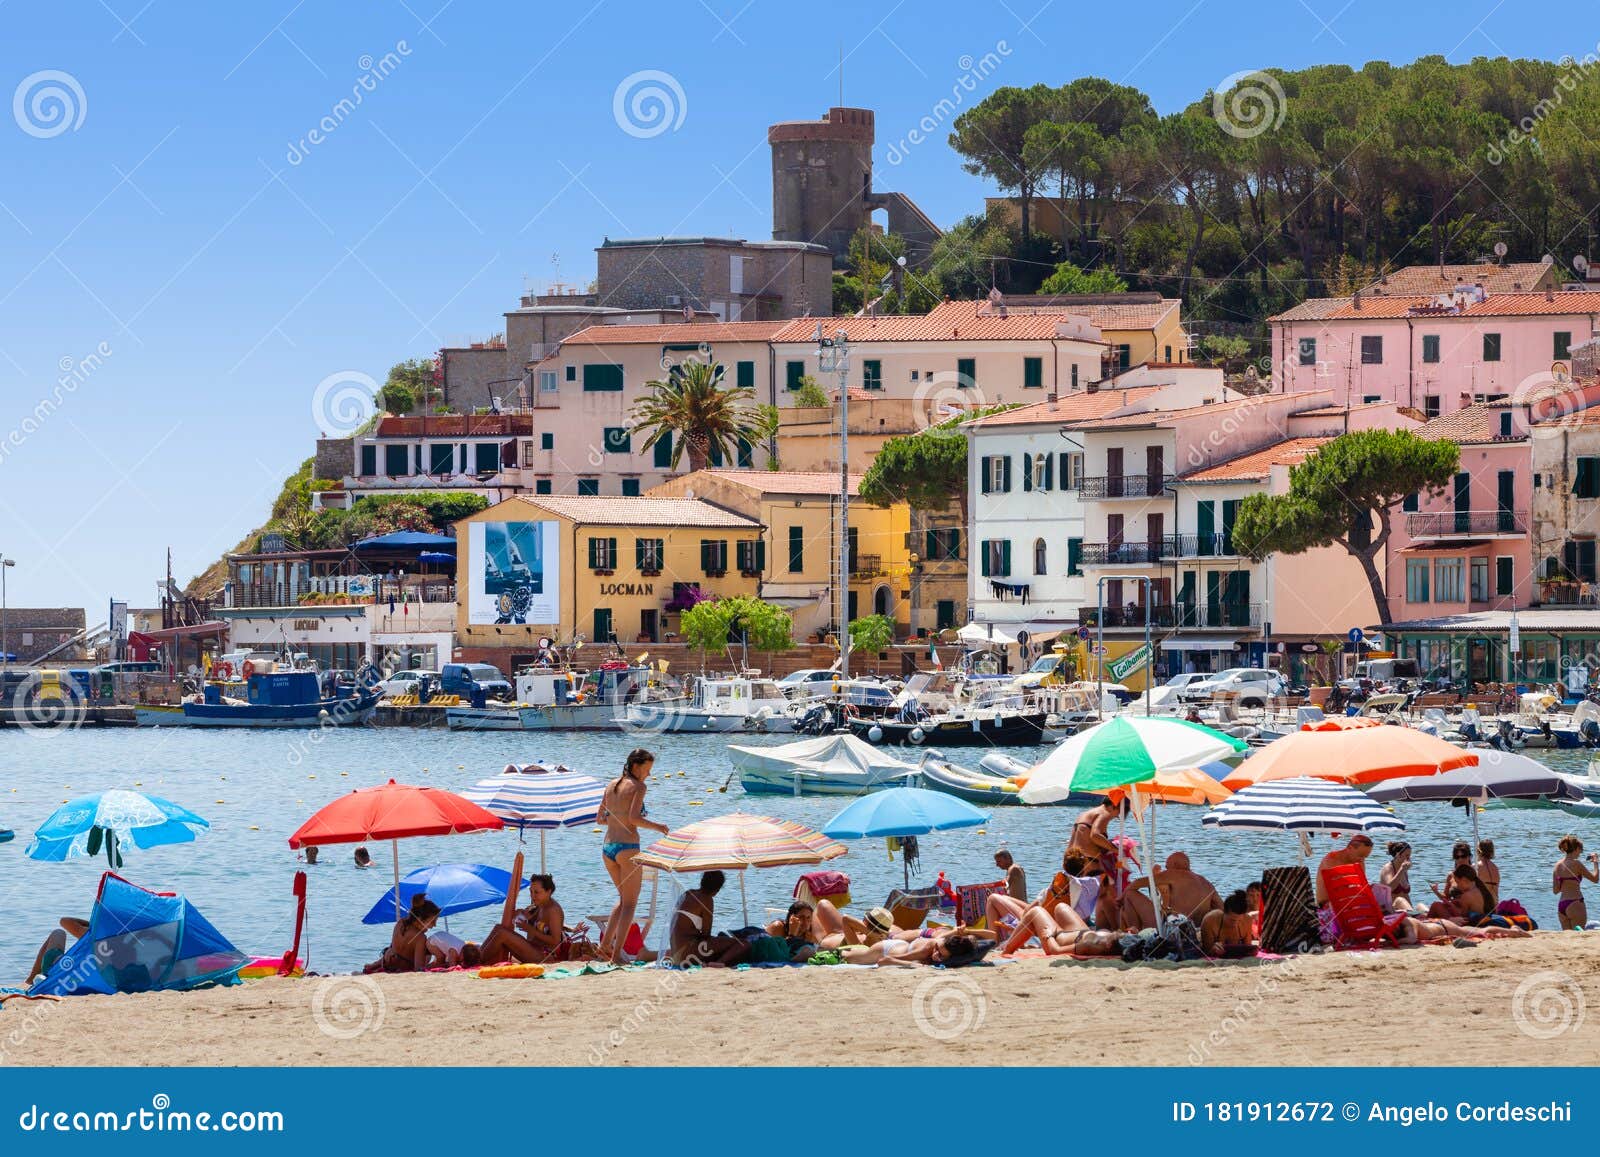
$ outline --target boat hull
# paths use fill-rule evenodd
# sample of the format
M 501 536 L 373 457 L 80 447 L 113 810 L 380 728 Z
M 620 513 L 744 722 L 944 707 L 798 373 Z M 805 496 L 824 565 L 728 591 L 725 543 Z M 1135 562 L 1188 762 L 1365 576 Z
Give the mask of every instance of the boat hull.
M 452 707 L 446 709 L 446 726 L 452 731 L 516 731 L 524 729 L 518 710 L 503 708 L 466 708 Z
M 761 719 L 751 715 L 717 714 L 693 708 L 674 708 L 663 705 L 660 709 L 634 707 L 616 721 L 621 729 L 628 732 L 657 734 L 676 733 L 728 734 L 739 733 L 789 734 L 794 732 L 794 720 L 787 715 L 772 715 Z
M 1042 805 L 1027 805 L 1020 797 L 1020 786 L 1000 777 L 960 767 L 943 761 L 929 759 L 921 769 L 922 786 L 958 797 L 968 802 L 983 806 L 1053 806 L 1101 802 L 1102 797 L 1085 796 L 1076 793 L 1065 799 Z
M 1003 716 L 989 718 L 932 720 L 915 724 L 896 723 L 882 720 L 852 720 L 849 726 L 855 735 L 870 742 L 875 728 L 881 734 L 876 743 L 937 747 L 972 746 L 1036 746 L 1047 742 L 1046 713 Z
M 377 708 L 378 696 L 347 699 L 327 699 L 301 704 L 244 705 L 224 704 L 186 703 L 173 707 L 139 707 L 135 709 L 135 722 L 141 726 L 167 726 L 265 729 L 358 726 L 370 723 Z

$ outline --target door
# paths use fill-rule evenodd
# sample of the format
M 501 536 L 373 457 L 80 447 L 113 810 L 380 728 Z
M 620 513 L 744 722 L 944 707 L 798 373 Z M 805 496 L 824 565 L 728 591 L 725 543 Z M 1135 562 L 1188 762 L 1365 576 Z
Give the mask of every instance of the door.
M 1164 449 L 1160 446 L 1148 446 L 1146 458 L 1146 496 L 1153 497 L 1161 495 L 1164 490 Z
M 1175 624 L 1182 627 L 1190 627 L 1198 625 L 1195 615 L 1195 606 L 1197 573 L 1191 569 L 1183 572 L 1181 585 L 1178 594 Z
M 1215 554 L 1215 503 L 1212 499 L 1197 503 L 1197 555 L 1206 556 Z
M 1123 477 L 1124 473 L 1124 453 L 1122 448 L 1116 447 L 1107 449 L 1106 486 L 1106 497 L 1123 497 L 1124 489 Z
M 891 613 L 891 594 L 888 586 L 880 586 L 874 591 L 873 610 L 875 615 L 888 617 Z
M 1224 598 L 1225 617 L 1222 625 L 1233 627 L 1250 627 L 1249 586 L 1249 572 L 1241 570 L 1228 573 L 1224 588 Z
M 1211 627 L 1220 625 L 1220 620 L 1223 589 L 1223 572 L 1209 570 L 1206 574 L 1206 603 L 1204 625 Z
M 1164 538 L 1164 514 L 1160 512 L 1151 512 L 1146 515 L 1147 529 L 1147 561 L 1154 562 L 1162 557 L 1162 546 Z
M 595 642 L 613 642 L 612 613 L 609 608 L 596 608 L 593 613 L 593 638 Z
M 1120 514 L 1112 514 L 1107 516 L 1107 561 L 1114 561 L 1122 549 L 1124 534 L 1124 516 Z
M 1455 474 L 1454 485 L 1454 528 L 1456 533 L 1469 533 L 1471 529 L 1471 475 L 1468 471 Z
M 1503 470 L 1498 472 L 1497 485 L 1497 526 L 1500 533 L 1510 533 L 1514 531 L 1515 476 L 1513 471 Z
M 1231 535 L 1235 522 L 1240 500 L 1224 500 L 1222 506 L 1222 527 L 1219 554 L 1230 555 L 1234 553 L 1231 541 Z
M 653 643 L 659 643 L 659 611 L 655 609 L 641 610 L 641 624 L 640 633 L 644 640 Z

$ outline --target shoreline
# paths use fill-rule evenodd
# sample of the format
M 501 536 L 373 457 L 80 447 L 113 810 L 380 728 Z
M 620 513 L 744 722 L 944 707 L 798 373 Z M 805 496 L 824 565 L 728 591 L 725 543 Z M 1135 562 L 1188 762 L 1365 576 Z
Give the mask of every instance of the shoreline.
M 1586 993 L 1600 1000 L 1600 957 L 1587 934 L 1549 933 L 1467 949 L 1429 947 L 1341 953 L 1232 964 L 1130 965 L 1036 957 L 962 970 L 803 968 L 679 972 L 649 969 L 557 980 L 481 980 L 469 973 L 272 979 L 198 992 L 73 997 L 57 1002 L 7 1002 L 0 1014 L 0 1061 L 15 1065 L 85 1064 L 84 1042 L 93 1042 L 93 1063 L 130 1066 L 733 1065 L 1438 1065 L 1583 1065 L 1600 1064 L 1600 1016 L 1588 1015 Z

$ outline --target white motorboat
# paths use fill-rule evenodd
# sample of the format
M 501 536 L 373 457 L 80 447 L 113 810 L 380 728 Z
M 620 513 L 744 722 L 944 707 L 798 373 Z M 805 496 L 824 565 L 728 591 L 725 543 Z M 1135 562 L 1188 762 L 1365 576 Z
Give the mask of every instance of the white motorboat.
M 847 733 L 835 733 L 773 747 L 728 746 L 729 754 L 746 793 L 859 795 L 886 786 L 902 786 L 918 777 L 921 765 L 900 759 Z
M 699 679 L 690 697 L 637 702 L 629 705 L 618 721 L 623 730 L 633 732 L 666 733 L 724 733 L 744 731 L 774 733 L 793 733 L 796 721 L 792 706 L 775 680 L 747 672 L 737 676 Z

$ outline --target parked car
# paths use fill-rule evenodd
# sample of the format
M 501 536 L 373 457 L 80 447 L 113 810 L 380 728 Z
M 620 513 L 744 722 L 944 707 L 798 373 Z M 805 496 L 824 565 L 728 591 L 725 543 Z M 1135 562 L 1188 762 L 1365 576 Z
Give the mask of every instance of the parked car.
M 840 677 L 835 669 L 812 668 L 799 670 L 788 674 L 778 681 L 779 686 L 785 696 L 794 699 L 807 698 L 831 693 L 833 683 Z
M 378 684 L 378 689 L 384 698 L 395 698 L 417 693 L 419 684 L 426 679 L 435 687 L 439 685 L 441 677 L 441 671 L 428 669 L 410 669 L 397 671 Z
M 1397 680 L 1415 680 L 1421 678 L 1417 662 L 1410 659 L 1389 658 L 1361 661 L 1356 664 L 1350 677 L 1339 680 L 1338 685 L 1347 690 L 1357 690 L 1376 684 L 1388 683 Z
M 475 704 L 490 699 L 510 701 L 514 698 L 514 689 L 499 670 L 490 664 L 476 663 L 445 664 L 440 674 L 440 692 L 457 695 Z
M 1239 706 L 1250 708 L 1267 706 L 1269 699 L 1286 695 L 1287 683 L 1279 673 L 1262 668 L 1230 668 L 1208 678 L 1193 682 L 1179 691 L 1180 698 L 1186 702 L 1207 702 L 1220 693 L 1235 697 Z
M 1182 700 L 1182 692 L 1197 683 L 1213 679 L 1214 673 L 1208 672 L 1189 672 L 1175 675 L 1150 690 L 1150 706 L 1152 710 L 1165 709 L 1176 710 Z

